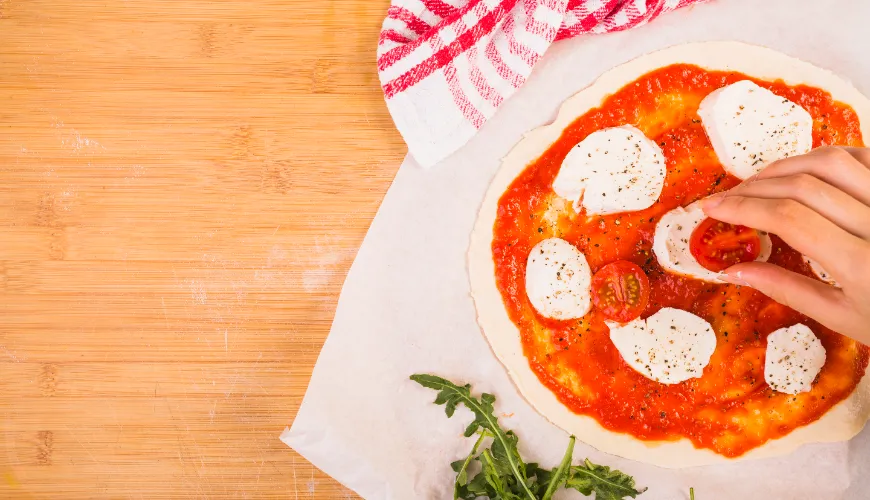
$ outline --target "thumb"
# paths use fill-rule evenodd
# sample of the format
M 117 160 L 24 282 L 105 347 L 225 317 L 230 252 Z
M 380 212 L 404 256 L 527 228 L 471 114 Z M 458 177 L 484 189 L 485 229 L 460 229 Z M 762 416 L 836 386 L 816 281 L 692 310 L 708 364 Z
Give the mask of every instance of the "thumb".
M 778 302 L 812 318 L 835 331 L 848 331 L 847 319 L 850 316 L 845 305 L 842 290 L 772 264 L 759 262 L 750 262 L 735 265 L 726 270 L 723 279 L 731 283 L 752 287 Z

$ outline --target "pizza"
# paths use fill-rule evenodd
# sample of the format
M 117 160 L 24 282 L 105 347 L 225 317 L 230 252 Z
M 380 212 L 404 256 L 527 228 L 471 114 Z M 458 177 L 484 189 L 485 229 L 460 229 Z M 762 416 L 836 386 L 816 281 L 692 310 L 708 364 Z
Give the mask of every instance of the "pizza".
M 504 160 L 485 197 L 471 240 L 469 263 L 472 290 L 482 331 L 526 399 L 546 418 L 602 451 L 671 468 L 788 453 L 803 443 L 848 440 L 862 428 L 870 413 L 870 385 L 864 376 L 870 354 L 868 347 L 837 333 L 750 288 L 724 282 L 721 271 L 736 263 L 760 259 L 838 286 L 821 267 L 772 234 L 707 218 L 699 201 L 740 184 L 773 161 L 826 145 L 862 146 L 870 121 L 870 102 L 846 82 L 831 73 L 768 49 L 730 41 L 681 45 L 644 56 L 608 72 L 563 105 L 555 122 L 528 134 Z

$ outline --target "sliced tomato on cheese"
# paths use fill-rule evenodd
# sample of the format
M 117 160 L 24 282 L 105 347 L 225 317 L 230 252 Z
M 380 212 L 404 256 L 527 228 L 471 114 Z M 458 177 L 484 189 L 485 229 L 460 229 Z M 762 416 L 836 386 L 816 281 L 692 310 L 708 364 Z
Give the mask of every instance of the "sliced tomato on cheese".
M 701 222 L 692 234 L 689 243 L 690 251 L 700 265 L 711 271 L 717 272 L 722 271 L 738 263 L 754 261 L 759 255 L 761 251 L 761 239 L 757 230 L 741 225 L 735 225 L 714 219 L 708 218 Z
M 606 318 L 621 323 L 626 323 L 640 316 L 646 307 L 650 297 L 650 285 L 648 277 L 638 265 L 628 261 L 620 260 L 606 265 L 599 269 L 593 277 L 591 284 L 593 306 Z

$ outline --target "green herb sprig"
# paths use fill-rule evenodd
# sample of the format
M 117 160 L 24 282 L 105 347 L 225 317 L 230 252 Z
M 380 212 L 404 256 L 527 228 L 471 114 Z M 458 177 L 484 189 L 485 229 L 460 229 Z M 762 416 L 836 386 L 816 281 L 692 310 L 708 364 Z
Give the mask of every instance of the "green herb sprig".
M 493 395 L 484 393 L 478 398 L 471 395 L 471 385 L 460 386 L 438 376 L 417 373 L 409 378 L 425 387 L 438 391 L 435 404 L 444 405 L 447 416 L 452 417 L 458 405 L 465 405 L 475 417 L 465 430 L 465 437 L 479 436 L 467 458 L 451 463 L 453 470 L 457 473 L 454 485 L 454 499 L 471 500 L 482 498 L 493 500 L 550 500 L 555 492 L 561 488 L 572 488 L 588 496 L 595 492 L 596 500 L 622 500 L 626 498 L 635 498 L 646 489 L 638 489 L 632 476 L 586 460 L 580 465 L 571 465 L 575 440 L 574 436 L 570 437 L 567 449 L 559 465 L 550 470 L 539 467 L 536 463 L 524 463 L 518 451 L 518 436 L 512 431 L 506 431 L 501 428 L 494 414 L 494 403 L 496 399 Z M 477 472 L 472 476 L 470 470 L 475 463 Z M 483 446 L 490 437 L 489 446 Z

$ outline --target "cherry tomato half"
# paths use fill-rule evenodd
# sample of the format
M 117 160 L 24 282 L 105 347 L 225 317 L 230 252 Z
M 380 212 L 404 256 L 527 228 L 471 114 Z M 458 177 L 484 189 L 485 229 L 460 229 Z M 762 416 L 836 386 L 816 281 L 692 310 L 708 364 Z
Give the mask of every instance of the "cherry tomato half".
M 639 266 L 629 261 L 619 260 L 606 265 L 599 269 L 592 278 L 591 285 L 593 305 L 608 319 L 622 323 L 628 322 L 640 316 L 647 305 L 650 294 L 650 286 L 649 279 Z
M 718 272 L 739 263 L 754 261 L 761 252 L 761 243 L 759 233 L 754 229 L 740 225 L 734 225 L 711 218 L 707 218 L 701 222 L 692 234 L 689 245 L 691 253 L 701 266 L 711 271 Z

